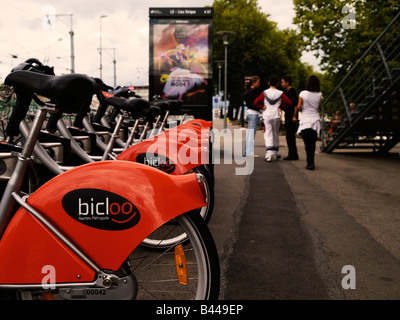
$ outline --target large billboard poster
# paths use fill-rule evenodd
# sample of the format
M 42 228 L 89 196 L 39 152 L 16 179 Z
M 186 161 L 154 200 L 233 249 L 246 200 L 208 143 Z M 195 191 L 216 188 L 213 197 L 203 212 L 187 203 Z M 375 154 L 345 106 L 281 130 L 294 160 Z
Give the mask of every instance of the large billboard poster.
M 150 8 L 150 58 L 149 85 L 150 97 L 157 95 L 165 98 L 182 100 L 185 108 L 189 110 L 197 118 L 211 120 L 212 102 L 212 8 Z

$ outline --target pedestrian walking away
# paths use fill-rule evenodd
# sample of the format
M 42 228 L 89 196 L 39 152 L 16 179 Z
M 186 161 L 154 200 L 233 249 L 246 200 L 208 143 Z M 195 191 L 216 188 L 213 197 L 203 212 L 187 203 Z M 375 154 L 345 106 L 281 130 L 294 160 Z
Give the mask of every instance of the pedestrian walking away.
M 265 161 L 270 162 L 278 159 L 281 157 L 279 153 L 279 131 L 282 114 L 281 109 L 285 110 L 291 103 L 290 99 L 282 91 L 277 89 L 279 82 L 279 78 L 275 76 L 271 76 L 268 83 L 270 88 L 261 93 L 254 103 L 258 107 L 263 109 L 264 133 L 264 137 L 266 150 Z
M 321 129 L 321 120 L 318 111 L 322 95 L 320 91 L 320 81 L 314 74 L 308 78 L 306 85 L 306 89 L 299 94 L 299 101 L 297 106 L 294 111 L 293 121 L 297 123 L 298 116 L 298 112 L 302 110 L 300 122 L 297 134 L 301 134 L 304 142 L 307 158 L 307 164 L 306 169 L 310 170 L 314 170 L 315 166 L 314 162 L 316 145 L 316 141 Z
M 292 104 L 286 108 L 284 112 L 285 114 L 285 118 L 286 140 L 288 148 L 288 155 L 282 159 L 287 160 L 299 160 L 296 143 L 296 134 L 298 127 L 298 121 L 294 122 L 292 121 L 294 114 L 294 110 L 298 103 L 298 97 L 296 89 L 292 85 L 292 78 L 288 75 L 282 78 L 281 83 L 282 87 L 285 91 L 286 96 L 291 100 Z
M 255 100 L 259 95 L 262 91 L 260 88 L 261 80 L 259 76 L 253 76 L 250 80 L 249 87 L 245 92 L 243 97 L 247 107 L 247 114 L 248 128 L 245 141 L 244 156 L 256 156 L 254 152 L 254 141 L 259 120 L 259 112 L 261 109 L 255 106 L 254 103 Z

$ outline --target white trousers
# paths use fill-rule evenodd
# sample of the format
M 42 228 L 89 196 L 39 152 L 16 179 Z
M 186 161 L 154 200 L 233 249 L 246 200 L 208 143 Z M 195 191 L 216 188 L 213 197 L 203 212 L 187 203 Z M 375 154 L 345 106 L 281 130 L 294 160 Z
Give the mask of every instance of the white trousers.
M 267 153 L 266 154 L 266 158 L 273 155 L 277 155 L 279 150 L 279 131 L 280 127 L 281 119 L 277 118 L 273 119 L 263 119 L 264 123 L 264 129 L 265 127 L 264 135 L 265 145 Z

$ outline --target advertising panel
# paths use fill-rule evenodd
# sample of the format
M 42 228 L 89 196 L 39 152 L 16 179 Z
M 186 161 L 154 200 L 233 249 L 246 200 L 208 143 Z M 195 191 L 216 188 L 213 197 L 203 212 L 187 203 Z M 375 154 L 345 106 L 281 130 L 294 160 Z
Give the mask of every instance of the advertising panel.
M 184 108 L 197 118 L 211 120 L 212 104 L 212 8 L 150 8 L 150 54 L 149 87 L 150 97 L 157 96 L 164 98 L 183 100 Z

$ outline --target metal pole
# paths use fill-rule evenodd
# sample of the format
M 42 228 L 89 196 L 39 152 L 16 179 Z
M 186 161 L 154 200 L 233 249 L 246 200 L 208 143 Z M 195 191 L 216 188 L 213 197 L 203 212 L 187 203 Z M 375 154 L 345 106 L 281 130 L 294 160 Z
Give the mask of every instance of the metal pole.
M 117 86 L 116 73 L 116 55 L 115 50 L 117 49 L 113 49 L 114 53 L 114 57 L 113 61 L 114 67 L 114 88 L 118 87 Z
M 114 71 L 114 87 L 115 89 L 117 85 L 116 68 L 116 48 L 102 48 L 103 52 L 105 50 L 113 50 L 113 61 L 114 67 L 113 65 Z
M 222 67 L 220 63 L 218 66 L 219 71 L 219 75 L 218 90 L 218 101 L 219 113 L 220 113 L 219 117 L 220 119 L 222 115 L 221 112 L 221 107 L 220 109 L 221 101 L 221 71 Z
M 73 15 L 71 15 L 71 29 L 70 33 L 71 41 L 71 73 L 75 73 L 75 64 L 74 47 L 74 40 L 73 23 Z
M 227 51 L 227 44 L 225 44 L 225 71 L 224 96 L 225 103 L 224 104 L 224 129 L 227 129 L 227 92 L 227 70 L 228 66 L 227 57 L 228 52 Z
M 106 16 L 108 15 L 103 15 L 101 16 L 100 17 L 100 46 L 99 50 L 100 56 L 100 79 L 102 79 L 102 18 L 108 17 Z
M 227 103 L 227 95 L 228 97 L 227 88 L 227 81 L 228 57 L 228 51 L 229 37 L 235 33 L 231 31 L 221 31 L 216 33 L 222 36 L 223 44 L 225 47 L 225 84 L 224 95 L 225 99 L 224 108 L 224 128 L 226 131 L 227 127 L 227 109 L 226 111 Z
M 73 22 L 73 14 L 57 14 L 56 17 L 66 16 L 70 16 L 70 30 L 69 35 L 70 33 L 71 52 L 71 73 L 75 73 L 75 64 L 74 45 L 74 41 Z
M 222 69 L 221 65 L 218 66 L 219 70 L 219 77 L 218 90 L 218 94 L 220 97 L 221 91 L 221 69 Z
M 102 17 L 100 17 L 100 45 L 99 49 L 100 57 L 100 79 L 102 79 L 102 21 Z

